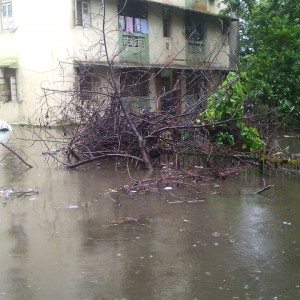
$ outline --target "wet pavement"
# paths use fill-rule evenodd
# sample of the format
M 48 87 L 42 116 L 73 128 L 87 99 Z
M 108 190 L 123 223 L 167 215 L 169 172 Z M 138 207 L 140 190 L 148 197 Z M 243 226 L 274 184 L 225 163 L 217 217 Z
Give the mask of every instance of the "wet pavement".
M 18 190 L 37 189 L 39 194 L 12 199 L 0 198 L 0 299 L 158 299 L 300 299 L 300 243 L 299 239 L 300 175 L 293 173 L 274 172 L 265 177 L 266 183 L 276 185 L 261 195 L 251 195 L 264 185 L 261 176 L 256 170 L 235 176 L 212 186 L 212 193 L 206 195 L 204 202 L 172 204 L 155 195 L 139 195 L 133 199 L 123 199 L 121 207 L 105 196 L 106 192 L 130 181 L 127 171 L 116 172 L 111 169 L 89 169 L 68 171 L 58 168 L 41 155 L 43 145 L 29 143 L 19 138 L 30 137 L 26 130 L 17 131 L 9 143 L 12 147 L 24 150 L 36 168 L 26 170 L 15 157 L 9 157 L 0 163 L 0 187 L 9 186 Z M 0 160 L 8 153 L 0 148 Z M 299 138 L 296 142 L 299 151 L 300 145 Z

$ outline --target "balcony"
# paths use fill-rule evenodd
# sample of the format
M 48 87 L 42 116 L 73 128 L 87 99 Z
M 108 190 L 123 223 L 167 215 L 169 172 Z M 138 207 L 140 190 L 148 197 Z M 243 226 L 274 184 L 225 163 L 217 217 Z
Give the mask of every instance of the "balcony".
M 206 49 L 206 45 L 205 41 L 199 41 L 187 40 L 186 52 L 186 56 L 187 64 L 192 63 L 202 62 L 206 57 L 207 53 Z
M 118 11 L 119 15 L 118 19 L 119 23 L 119 56 L 120 62 L 126 63 L 145 64 L 149 64 L 149 38 L 148 15 L 148 7 L 147 3 L 135 0 L 119 0 L 118 5 Z
M 148 35 L 139 33 L 129 33 L 121 31 L 120 30 L 119 35 L 120 60 L 122 62 L 132 63 L 145 64 L 149 64 L 149 40 Z

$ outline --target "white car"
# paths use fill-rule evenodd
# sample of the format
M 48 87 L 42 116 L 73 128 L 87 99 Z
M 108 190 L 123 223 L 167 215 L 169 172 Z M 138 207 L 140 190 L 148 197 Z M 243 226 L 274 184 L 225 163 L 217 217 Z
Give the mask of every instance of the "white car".
M 12 126 L 8 123 L 6 121 L 0 120 L 0 132 L 12 132 Z
M 10 137 L 12 130 L 12 126 L 8 123 L 6 121 L 0 120 L 0 143 L 7 143 Z

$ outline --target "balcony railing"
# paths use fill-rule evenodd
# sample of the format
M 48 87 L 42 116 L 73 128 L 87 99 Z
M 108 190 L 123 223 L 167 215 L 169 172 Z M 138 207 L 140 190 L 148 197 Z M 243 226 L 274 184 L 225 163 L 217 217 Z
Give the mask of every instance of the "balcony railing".
M 120 62 L 124 62 L 144 64 L 149 63 L 149 39 L 148 35 L 139 33 L 130 33 L 119 31 L 119 36 L 120 58 Z
M 129 50 L 140 49 L 142 50 L 146 48 L 146 37 L 137 35 L 127 34 L 123 33 L 122 38 L 122 45 L 124 49 Z
M 205 45 L 204 41 L 188 41 L 187 44 L 187 52 L 188 52 L 195 55 L 204 54 L 205 52 Z

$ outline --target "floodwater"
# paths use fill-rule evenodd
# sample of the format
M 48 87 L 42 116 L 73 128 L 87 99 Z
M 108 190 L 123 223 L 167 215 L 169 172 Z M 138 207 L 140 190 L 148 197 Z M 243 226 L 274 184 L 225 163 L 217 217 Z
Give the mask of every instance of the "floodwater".
M 266 183 L 276 185 L 259 196 L 250 195 L 264 185 L 262 179 L 257 170 L 238 175 L 224 181 L 211 184 L 211 192 L 205 196 L 205 201 L 200 203 L 169 204 L 162 198 L 152 195 L 139 195 L 133 199 L 123 198 L 121 207 L 104 195 L 108 190 L 117 188 L 130 181 L 126 171 L 117 172 L 112 169 L 85 169 L 79 172 L 60 169 L 48 162 L 46 157 L 41 155 L 42 145 L 30 143 L 18 138 L 31 137 L 27 132 L 15 130 L 15 134 L 8 144 L 15 149 L 22 149 L 35 167 L 27 171 L 15 157 L 9 157 L 0 163 L 0 187 L 7 186 L 19 189 L 37 188 L 40 194 L 34 196 L 0 200 L 0 299 L 41 299 L 45 300 L 62 299 L 300 299 L 300 230 L 299 226 L 300 190 L 300 175 L 295 173 L 272 173 L 265 177 Z M 138 222 L 121 222 L 127 218 L 138 219 Z M 0 160 L 8 153 L 0 148 Z M 299 153 L 300 140 L 296 139 Z

